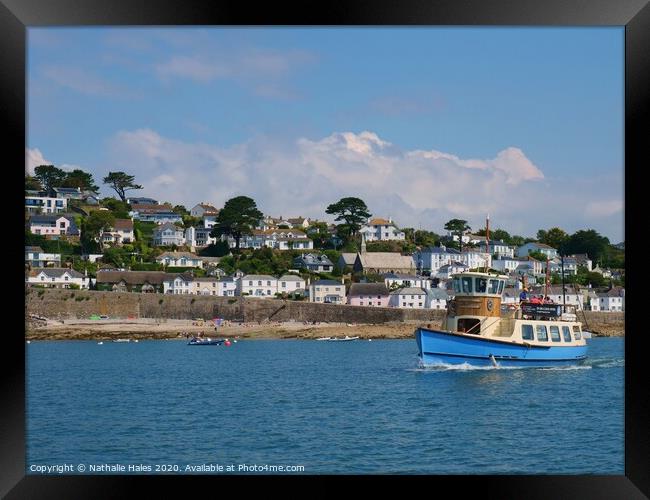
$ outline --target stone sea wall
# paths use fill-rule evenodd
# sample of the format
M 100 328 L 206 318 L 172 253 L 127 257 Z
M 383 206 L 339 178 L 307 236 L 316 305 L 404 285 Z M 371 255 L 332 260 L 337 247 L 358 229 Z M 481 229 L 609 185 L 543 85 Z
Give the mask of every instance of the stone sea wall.
M 93 315 L 104 315 L 114 318 L 155 318 L 184 319 L 221 317 L 225 319 L 248 322 L 265 321 L 307 321 L 353 323 L 381 323 L 405 321 L 436 321 L 442 319 L 444 310 L 415 310 L 392 308 L 375 308 L 311 303 L 307 302 L 243 297 L 224 297 L 185 295 L 171 295 L 48 289 L 28 289 L 26 293 L 26 313 L 53 319 L 86 319 Z

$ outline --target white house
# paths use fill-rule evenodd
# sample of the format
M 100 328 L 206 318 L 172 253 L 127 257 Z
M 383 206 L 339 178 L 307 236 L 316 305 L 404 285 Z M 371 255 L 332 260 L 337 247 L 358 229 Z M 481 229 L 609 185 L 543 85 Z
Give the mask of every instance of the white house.
M 306 288 L 306 283 L 304 279 L 296 275 L 288 274 L 282 276 L 278 278 L 277 293 L 282 293 L 293 294 L 299 292 L 304 293 Z
M 153 230 L 153 246 L 168 246 L 175 245 L 180 246 L 185 244 L 184 232 L 182 228 L 172 223 L 167 222 L 160 225 Z
M 551 259 L 555 258 L 557 255 L 557 250 L 548 245 L 542 243 L 536 242 L 529 242 L 517 248 L 517 257 L 527 257 L 530 252 L 539 252 Z
M 590 299 L 591 310 L 609 312 L 621 312 L 625 311 L 625 289 L 619 287 L 615 287 L 603 293 L 597 293 L 595 297 Z
M 375 219 L 369 219 L 367 223 L 360 228 L 359 233 L 365 236 L 365 241 L 385 241 L 394 240 L 401 241 L 405 239 L 405 233 L 399 230 L 391 219 L 373 218 Z
M 198 217 L 203 220 L 204 228 L 212 228 L 216 223 L 216 219 L 218 215 L 219 211 L 216 207 L 205 202 L 195 205 L 190 211 L 190 215 L 194 217 Z
M 424 309 L 426 306 L 426 301 L 427 293 L 422 288 L 416 287 L 406 287 L 404 288 L 400 288 L 390 292 L 389 301 L 389 306 L 392 307 L 416 309 Z
M 178 267 L 186 267 L 203 268 L 203 258 L 189 252 L 164 252 L 155 258 L 156 262 L 165 266 Z
M 42 268 L 42 269 L 30 271 L 26 277 L 26 283 L 30 286 L 40 286 L 48 288 L 69 288 L 73 284 L 78 285 L 80 289 L 88 289 L 91 279 L 75 270 L 66 268 Z
M 264 298 L 269 297 L 274 297 L 278 289 L 278 279 L 269 275 L 245 275 L 237 282 L 238 286 L 238 295 L 245 295 Z
M 253 230 L 253 234 L 243 236 L 240 241 L 240 248 L 253 248 L 257 249 L 267 247 L 282 250 L 290 250 L 313 249 L 313 241 L 307 237 L 304 232 L 294 229 L 270 229 L 266 230 Z M 231 248 L 236 247 L 236 242 L 234 238 L 228 237 L 228 241 Z
M 458 261 L 460 253 L 458 250 L 451 248 L 446 248 L 443 244 L 439 247 L 428 247 L 414 253 L 413 258 L 417 269 L 421 271 L 427 271 L 431 273 L 431 275 L 435 275 L 442 266 L 449 264 L 453 261 Z
M 409 288 L 413 287 L 426 289 L 431 287 L 431 282 L 427 277 L 396 273 L 387 273 L 382 275 L 386 286 L 389 290 L 394 289 L 397 287 L 405 287 Z
M 25 262 L 29 264 L 32 267 L 61 267 L 61 254 L 45 253 L 41 247 L 27 246 L 25 248 Z
M 28 193 L 25 197 L 25 208 L 29 214 L 36 214 L 40 213 L 44 214 L 59 213 L 67 211 L 67 205 L 68 200 L 54 197 L 49 197 L 42 193 L 32 191 L 28 191 Z
M 517 268 L 523 261 L 517 258 L 501 256 L 498 258 L 493 258 L 491 264 L 491 268 L 505 273 L 509 273 L 517 269 Z
M 319 303 L 345 304 L 346 300 L 346 289 L 344 283 L 333 280 L 317 280 L 309 285 L 309 301 Z
M 154 198 L 142 197 L 131 197 L 126 199 L 127 203 L 131 205 L 132 207 L 136 205 L 157 205 L 159 204 L 158 200 L 152 199 Z
M 429 309 L 446 309 L 447 305 L 447 301 L 451 298 L 450 297 L 446 290 L 442 288 L 432 288 L 426 290 L 426 298 L 425 307 Z
M 486 240 L 484 240 L 478 243 L 479 249 L 482 252 L 488 252 L 488 244 L 489 246 L 489 253 L 493 255 L 509 257 L 514 257 L 514 248 L 499 240 L 492 241 L 491 239 L 488 243 Z
M 440 280 L 445 281 L 449 280 L 453 275 L 463 272 L 468 271 L 469 267 L 463 263 L 454 261 L 439 268 L 435 275 L 431 275 Z
M 195 227 L 191 226 L 187 228 L 186 227 L 184 236 L 187 245 L 191 247 L 196 248 L 204 247 L 211 244 L 215 244 L 217 242 L 217 238 L 210 236 L 211 228 L 207 227 Z
M 456 260 L 466 265 L 470 269 L 486 267 L 490 268 L 492 259 L 491 255 L 485 252 L 477 251 L 472 249 L 464 248 L 462 252 L 458 254 Z
M 307 229 L 310 225 L 310 219 L 299 216 L 300 217 L 292 218 L 288 218 L 287 221 L 289 224 L 291 228 L 295 228 L 298 229 L 303 230 Z
M 299 268 L 304 268 L 314 272 L 324 272 L 328 273 L 333 271 L 334 265 L 326 255 L 321 254 L 304 253 L 294 259 L 294 265 Z
M 119 245 L 132 243 L 135 240 L 133 223 L 132 219 L 115 219 L 113 227 L 110 231 L 104 231 L 102 238 L 103 243 L 114 243 Z
M 129 216 L 136 220 L 139 220 L 145 222 L 154 222 L 158 224 L 173 223 L 182 223 L 182 216 L 172 211 L 172 208 L 166 205 L 157 205 L 137 204 L 132 206 L 132 210 L 129 212 Z

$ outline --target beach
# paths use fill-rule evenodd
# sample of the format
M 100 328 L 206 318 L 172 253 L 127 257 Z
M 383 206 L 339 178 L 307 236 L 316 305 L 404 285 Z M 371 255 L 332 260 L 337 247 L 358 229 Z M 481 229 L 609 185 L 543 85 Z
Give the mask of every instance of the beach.
M 207 337 L 240 338 L 249 339 L 314 339 L 322 337 L 331 337 L 358 336 L 363 339 L 401 339 L 414 338 L 414 330 L 423 322 L 415 321 L 373 324 L 329 323 L 305 323 L 296 321 L 240 323 L 225 321 L 216 331 L 213 322 L 185 320 L 142 318 L 132 319 L 109 319 L 93 320 L 81 319 L 29 321 L 26 327 L 26 340 L 102 340 L 129 339 L 184 339 L 189 336 L 202 334 Z M 608 323 L 598 323 L 590 322 L 587 328 L 583 323 L 583 328 L 598 336 L 624 336 L 624 322 Z

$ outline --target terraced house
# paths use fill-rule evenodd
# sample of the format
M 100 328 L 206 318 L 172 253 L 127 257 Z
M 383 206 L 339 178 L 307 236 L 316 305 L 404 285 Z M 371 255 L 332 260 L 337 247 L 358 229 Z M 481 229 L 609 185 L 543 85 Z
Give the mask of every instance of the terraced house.
M 91 279 L 75 270 L 66 268 L 42 268 L 44 269 L 33 270 L 27 273 L 26 282 L 27 286 L 37 286 L 47 288 L 71 288 L 71 285 L 75 285 L 82 289 L 88 289 L 91 283 Z

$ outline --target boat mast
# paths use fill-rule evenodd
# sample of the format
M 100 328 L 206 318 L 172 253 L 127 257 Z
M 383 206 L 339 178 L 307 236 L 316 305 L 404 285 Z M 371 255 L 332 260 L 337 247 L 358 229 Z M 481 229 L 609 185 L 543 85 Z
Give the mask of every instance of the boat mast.
M 560 254 L 560 260 L 562 263 L 562 312 L 566 312 L 566 297 L 564 293 L 564 255 Z
M 549 276 L 549 270 L 550 272 L 549 263 L 549 258 L 547 255 L 546 270 L 545 290 L 544 298 L 544 302 L 546 301 L 546 297 L 548 297 Z
M 488 272 L 488 264 L 490 252 L 489 241 L 489 214 L 487 214 L 486 221 L 486 251 L 488 256 L 486 259 L 486 263 L 485 268 L 486 266 L 486 272 Z

